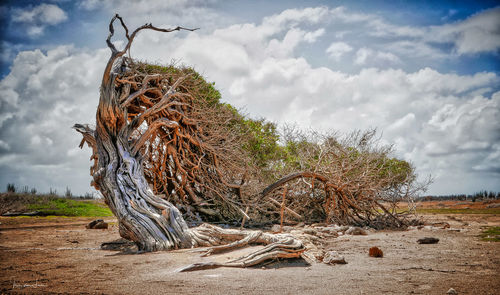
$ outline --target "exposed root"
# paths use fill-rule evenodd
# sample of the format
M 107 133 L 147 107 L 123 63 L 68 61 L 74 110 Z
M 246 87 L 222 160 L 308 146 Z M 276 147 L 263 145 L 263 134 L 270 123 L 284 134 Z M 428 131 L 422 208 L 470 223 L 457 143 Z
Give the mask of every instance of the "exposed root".
M 208 224 L 204 224 L 197 228 L 191 229 L 191 233 L 197 242 L 203 245 L 207 245 L 207 240 L 200 240 L 200 237 L 205 237 L 213 243 L 225 243 L 225 244 L 213 246 L 206 249 L 195 250 L 195 251 L 203 252 L 202 256 L 208 256 L 212 254 L 228 251 L 247 246 L 251 244 L 261 244 L 266 246 L 262 248 L 242 257 L 222 263 L 212 262 L 205 262 L 192 264 L 177 270 L 181 272 L 215 268 L 222 267 L 247 267 L 257 265 L 269 260 L 280 258 L 299 258 L 306 250 L 302 240 L 290 234 L 276 234 L 268 233 L 258 230 L 252 231 L 248 230 L 226 229 Z

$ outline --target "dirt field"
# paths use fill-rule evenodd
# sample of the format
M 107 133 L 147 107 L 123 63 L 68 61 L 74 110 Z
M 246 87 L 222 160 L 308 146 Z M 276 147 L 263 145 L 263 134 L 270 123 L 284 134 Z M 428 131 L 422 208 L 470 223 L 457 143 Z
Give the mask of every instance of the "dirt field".
M 485 226 L 500 226 L 500 215 L 463 214 L 459 215 L 428 215 L 427 223 L 448 222 L 451 228 L 443 228 L 432 226 L 404 231 L 371 231 L 365 236 L 341 236 L 328 241 L 328 249 L 338 251 L 349 262 L 344 265 L 305 265 L 303 261 L 277 262 L 263 267 L 244 269 L 223 268 L 186 273 L 179 273 L 175 270 L 192 262 L 222 260 L 241 255 L 249 249 L 203 258 L 188 251 L 180 251 L 127 255 L 120 255 L 116 252 L 100 250 L 100 243 L 120 238 L 115 224 L 109 230 L 87 230 L 84 225 L 92 218 L 38 218 L 0 217 L 0 290 L 6 294 L 57 293 L 90 294 L 328 294 L 445 294 L 452 287 L 460 294 L 499 294 L 500 286 L 500 243 L 481 241 L 478 235 Z M 368 257 L 368 248 L 376 245 L 384 251 L 384 258 Z M 440 239 L 439 244 L 419 245 L 416 240 L 423 237 L 435 237 Z

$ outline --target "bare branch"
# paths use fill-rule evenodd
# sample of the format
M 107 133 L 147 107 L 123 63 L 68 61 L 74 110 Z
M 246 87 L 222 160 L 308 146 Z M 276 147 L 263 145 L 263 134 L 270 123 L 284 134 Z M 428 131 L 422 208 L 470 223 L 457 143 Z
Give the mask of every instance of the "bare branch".
M 75 124 L 73 127 L 74 129 L 83 135 L 83 137 L 82 141 L 79 146 L 81 148 L 83 148 L 84 141 L 85 142 L 94 150 L 95 153 L 97 147 L 96 143 L 95 134 L 94 136 L 95 132 L 94 130 L 90 128 L 88 124 Z
M 110 22 L 109 27 L 109 34 L 106 40 L 107 45 L 112 50 L 112 54 L 106 66 L 103 76 L 102 85 L 104 86 L 108 84 L 110 76 L 111 70 L 115 61 L 120 57 L 124 55 L 130 48 L 137 33 L 144 29 L 148 29 L 161 32 L 170 32 L 183 30 L 190 31 L 194 31 L 200 28 L 196 28 L 192 29 L 178 26 L 178 27 L 171 29 L 166 29 L 155 27 L 151 23 L 143 25 L 139 27 L 129 36 L 128 33 L 128 29 L 123 20 L 117 13 Z M 124 49 L 120 51 L 117 50 L 111 39 L 114 34 L 114 30 L 113 23 L 118 18 L 122 26 L 125 30 L 128 41 Z
M 173 121 L 165 119 L 160 119 L 151 123 L 149 127 L 140 137 L 134 144 L 132 150 L 132 154 L 136 154 L 144 144 L 151 136 L 151 135 L 155 134 L 156 130 L 160 127 L 175 128 L 179 127 L 179 124 L 175 121 Z

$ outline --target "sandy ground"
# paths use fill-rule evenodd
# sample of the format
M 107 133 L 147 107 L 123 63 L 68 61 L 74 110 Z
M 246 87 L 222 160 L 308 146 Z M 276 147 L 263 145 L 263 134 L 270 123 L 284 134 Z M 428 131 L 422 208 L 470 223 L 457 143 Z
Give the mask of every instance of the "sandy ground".
M 119 238 L 115 224 L 109 230 L 88 230 L 83 226 L 92 219 L 84 218 L 0 218 L 0 291 L 7 294 L 56 293 L 89 294 L 327 294 L 445 294 L 452 287 L 461 294 L 500 294 L 500 243 L 484 242 L 477 237 L 484 226 L 500 225 L 500 215 L 440 215 L 426 216 L 429 223 L 447 221 L 452 227 L 445 229 L 428 226 L 423 228 L 404 231 L 371 231 L 365 236 L 341 236 L 327 241 L 328 249 L 338 251 L 349 262 L 344 265 L 332 265 L 318 264 L 307 266 L 303 261 L 277 262 L 261 267 L 242 269 L 223 268 L 178 274 L 175 270 L 190 263 L 202 261 L 218 261 L 241 255 L 251 249 L 243 249 L 236 252 L 203 258 L 189 251 L 179 251 L 126 255 L 99 249 L 101 243 Z M 384 251 L 384 258 L 368 257 L 368 248 L 376 245 Z M 421 245 L 416 242 L 421 237 L 436 237 L 440 239 L 439 244 Z

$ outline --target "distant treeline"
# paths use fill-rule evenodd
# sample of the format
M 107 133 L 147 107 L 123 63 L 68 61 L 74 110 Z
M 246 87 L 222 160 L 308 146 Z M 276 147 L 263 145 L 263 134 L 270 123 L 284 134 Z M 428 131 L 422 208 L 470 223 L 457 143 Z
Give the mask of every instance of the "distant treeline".
M 500 192 L 486 191 L 485 189 L 484 191 L 480 191 L 473 194 L 454 194 L 450 195 L 428 196 L 423 196 L 417 199 L 422 201 L 445 200 L 472 200 L 470 201 L 483 200 L 500 199 Z
M 65 193 L 60 194 L 54 189 L 50 188 L 49 193 L 39 193 L 36 188 L 30 188 L 27 186 L 18 187 L 13 183 L 7 183 L 6 193 L 17 193 L 22 194 L 41 195 L 54 196 L 63 197 L 77 199 L 91 199 L 100 198 L 100 196 L 93 192 L 88 192 L 83 195 L 77 196 L 72 193 L 70 188 L 66 187 Z

